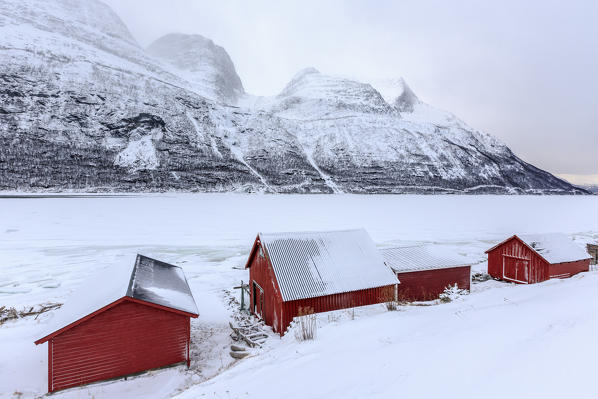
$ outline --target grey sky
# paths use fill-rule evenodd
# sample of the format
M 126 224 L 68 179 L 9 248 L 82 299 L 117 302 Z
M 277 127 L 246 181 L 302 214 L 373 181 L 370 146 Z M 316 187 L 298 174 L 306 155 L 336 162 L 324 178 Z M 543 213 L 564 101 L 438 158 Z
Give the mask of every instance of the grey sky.
M 312 65 L 323 72 L 373 79 L 403 77 L 421 99 L 433 105 L 453 112 L 472 126 L 497 136 L 526 161 L 557 174 L 598 174 L 598 1 L 505 1 L 493 2 L 467 1 L 377 1 L 325 0 L 277 1 L 121 0 L 105 0 L 122 18 L 141 45 L 146 46 L 161 35 L 172 32 L 198 33 L 210 38 L 228 51 L 248 93 L 268 95 L 277 93 L 299 69 Z

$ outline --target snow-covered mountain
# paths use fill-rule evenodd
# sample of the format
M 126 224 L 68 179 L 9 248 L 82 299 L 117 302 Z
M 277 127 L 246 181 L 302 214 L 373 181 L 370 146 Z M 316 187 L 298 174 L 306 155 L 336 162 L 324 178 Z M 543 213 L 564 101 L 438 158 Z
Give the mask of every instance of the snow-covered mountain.
M 0 190 L 156 191 L 160 190 L 219 191 L 403 193 L 582 193 L 579 189 L 517 158 L 506 146 L 487 134 L 476 131 L 449 113 L 423 103 L 401 78 L 389 90 L 355 80 L 325 75 L 312 68 L 301 70 L 277 96 L 259 97 L 246 94 L 227 51 L 200 35 L 169 34 L 157 40 L 146 49 L 140 48 L 116 14 L 100 1 L 58 0 L 2 0 L 0 8 Z

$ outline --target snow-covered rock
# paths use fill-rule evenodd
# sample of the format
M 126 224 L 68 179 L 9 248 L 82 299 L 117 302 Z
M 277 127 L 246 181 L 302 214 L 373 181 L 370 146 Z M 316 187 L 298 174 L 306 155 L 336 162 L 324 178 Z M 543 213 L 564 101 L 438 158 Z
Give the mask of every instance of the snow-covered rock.
M 256 97 L 244 93 L 243 86 L 226 51 L 200 35 L 171 34 L 159 39 L 146 50 L 140 48 L 116 14 L 100 1 L 53 0 L 4 0 L 0 7 L 0 190 L 158 191 L 163 190 L 212 191 L 437 193 L 579 193 L 583 191 L 517 158 L 505 145 L 488 135 L 471 128 L 454 116 L 423 103 L 401 79 L 390 98 L 367 83 L 323 74 L 312 68 L 299 72 L 278 96 Z
M 131 168 L 133 170 L 143 170 L 156 169 L 159 165 L 159 161 L 156 154 L 156 150 L 152 142 L 151 136 L 145 136 L 135 140 L 130 140 L 126 148 L 117 154 L 115 161 L 116 166 L 117 165 Z

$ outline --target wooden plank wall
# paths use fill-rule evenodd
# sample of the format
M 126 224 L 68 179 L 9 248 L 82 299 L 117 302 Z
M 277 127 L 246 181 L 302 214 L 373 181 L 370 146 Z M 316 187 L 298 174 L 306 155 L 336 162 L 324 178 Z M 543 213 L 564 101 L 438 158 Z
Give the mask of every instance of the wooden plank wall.
M 49 340 L 49 371 L 49 392 L 53 391 L 135 373 L 146 370 L 187 361 L 189 341 L 189 317 L 133 302 L 126 301 Z

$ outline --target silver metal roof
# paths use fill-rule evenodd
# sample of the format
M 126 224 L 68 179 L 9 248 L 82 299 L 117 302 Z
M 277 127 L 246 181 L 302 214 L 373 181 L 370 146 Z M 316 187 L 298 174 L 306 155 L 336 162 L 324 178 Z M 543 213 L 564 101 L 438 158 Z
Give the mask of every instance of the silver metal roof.
M 469 265 L 466 260 L 455 257 L 448 257 L 437 248 L 427 245 L 417 245 L 415 246 L 408 246 L 382 249 L 381 252 L 386 264 L 396 272 L 404 272 L 428 270 L 465 266 Z
M 300 232 L 265 234 L 260 233 L 259 238 L 270 260 L 284 300 L 289 301 L 398 284 L 399 282 L 396 276 L 384 263 L 372 240 L 364 229 L 354 230 L 319 232 Z

